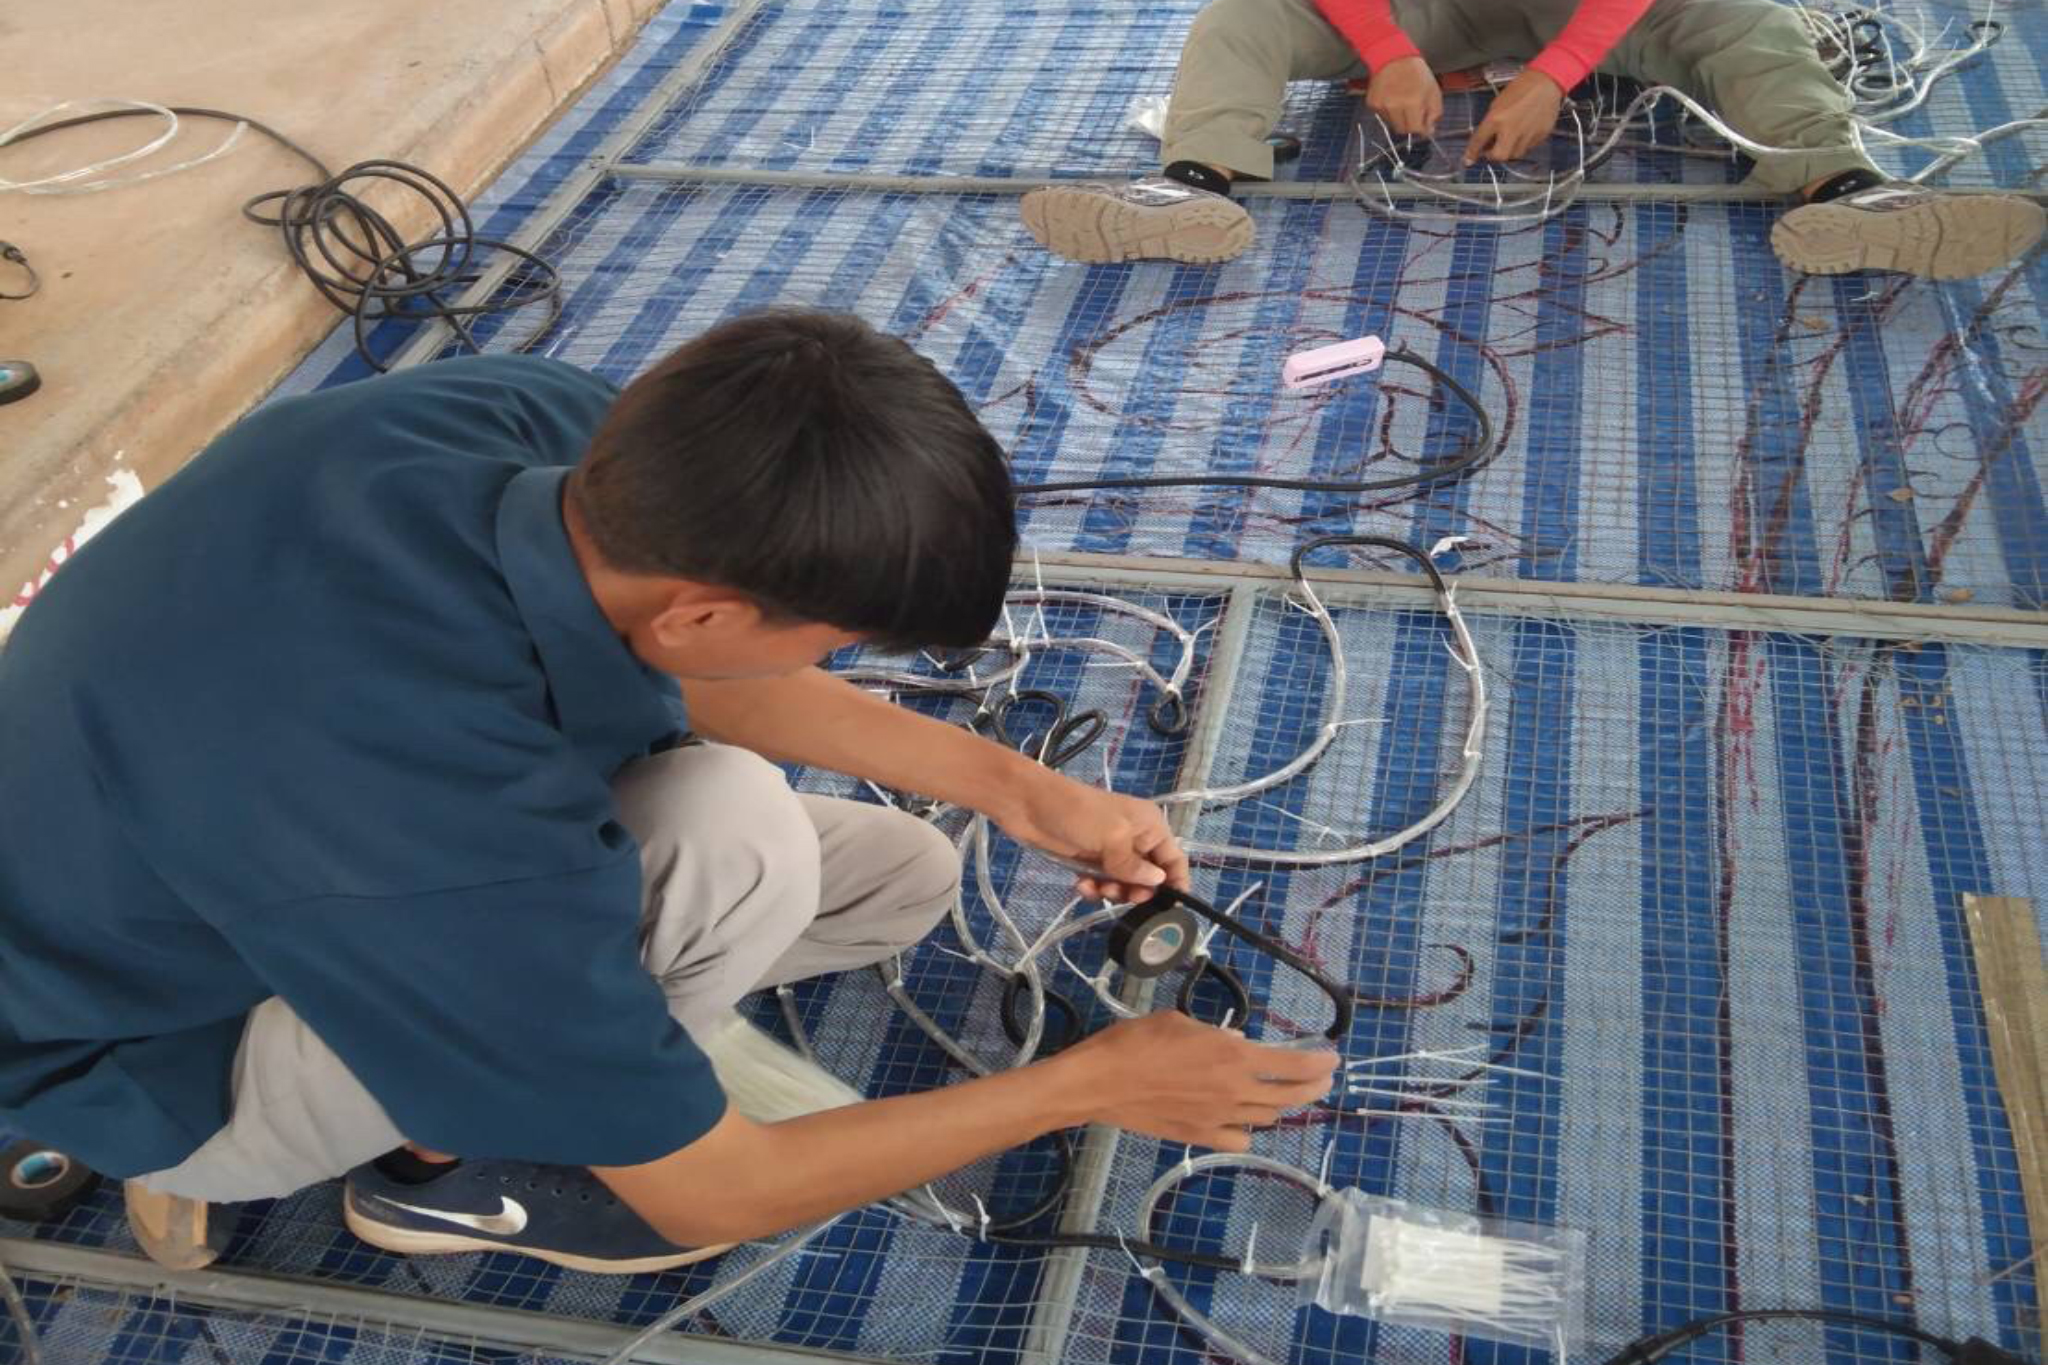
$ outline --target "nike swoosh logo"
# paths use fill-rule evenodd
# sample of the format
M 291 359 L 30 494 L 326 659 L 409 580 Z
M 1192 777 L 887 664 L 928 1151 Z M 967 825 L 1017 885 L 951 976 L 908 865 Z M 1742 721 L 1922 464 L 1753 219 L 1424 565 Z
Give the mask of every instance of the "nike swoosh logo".
M 501 1195 L 501 1208 L 496 1214 L 473 1214 L 447 1210 L 417 1207 L 381 1196 L 382 1201 L 394 1208 L 417 1215 L 467 1227 L 489 1234 L 503 1236 L 517 1235 L 528 1225 L 527 1211 L 515 1200 Z

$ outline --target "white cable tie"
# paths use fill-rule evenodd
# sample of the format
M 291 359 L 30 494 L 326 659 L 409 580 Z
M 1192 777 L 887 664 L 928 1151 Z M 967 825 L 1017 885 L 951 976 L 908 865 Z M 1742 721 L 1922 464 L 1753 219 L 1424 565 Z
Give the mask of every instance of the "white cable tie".
M 1334 1136 L 1326 1139 L 1325 1149 L 1318 1175 L 1318 1193 L 1325 1196 L 1331 1192 L 1329 1177 L 1333 1162 L 1335 1141 Z
M 1196 1172 L 1193 1164 L 1191 1144 L 1184 1144 L 1184 1153 L 1183 1160 L 1180 1166 L 1182 1180 L 1191 1179 Z
M 991 1218 L 981 1197 L 977 1194 L 969 1194 L 978 1212 L 979 1222 L 977 1240 L 986 1243 L 989 1236 Z
M 1219 1027 L 1224 1031 L 1230 1031 L 1231 1026 L 1235 1019 L 1235 1010 L 1233 1006 L 1232 1008 L 1227 1009 Z
M 1149 1267 L 1142 1263 L 1131 1250 L 1124 1232 L 1120 1228 L 1115 1234 L 1118 1244 L 1133 1268 L 1141 1277 L 1150 1280 L 1157 1266 Z
M 1448 1060 L 1484 1050 L 1485 1044 L 1474 1044 L 1466 1047 L 1440 1051 L 1427 1049 L 1392 1055 L 1356 1059 L 1346 1064 L 1346 1070 L 1418 1059 L 1431 1060 Z
M 1347 1114 L 1359 1117 L 1415 1121 L 1448 1122 L 1469 1126 L 1502 1126 L 1512 1121 L 1504 1116 L 1489 1116 L 1474 1114 L 1433 1112 L 1425 1109 L 1397 1109 L 1363 1108 L 1347 1110 Z
M 1367 1086 L 1350 1085 L 1345 1089 L 1347 1095 L 1397 1100 L 1405 1102 L 1428 1104 L 1448 1109 L 1484 1112 L 1495 1110 L 1498 1106 L 1488 1101 L 1462 1099 L 1448 1096 L 1438 1096 L 1419 1091 Z
M 1255 1219 L 1251 1224 L 1248 1234 L 1245 1252 L 1240 1267 L 1240 1273 L 1249 1276 L 1254 1275 L 1254 1255 L 1258 1225 Z

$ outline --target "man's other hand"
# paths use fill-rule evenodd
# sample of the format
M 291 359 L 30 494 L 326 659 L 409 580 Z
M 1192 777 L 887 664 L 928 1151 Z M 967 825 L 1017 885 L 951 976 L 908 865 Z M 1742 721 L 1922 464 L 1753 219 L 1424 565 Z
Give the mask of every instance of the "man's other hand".
M 1161 1011 L 1111 1026 L 1070 1049 L 1052 1063 L 1090 1072 L 1090 1088 L 1097 1096 L 1094 1120 L 1163 1139 L 1233 1152 L 1249 1150 L 1251 1129 L 1270 1126 L 1284 1113 L 1328 1095 L 1339 1054 L 1333 1051 L 1267 1047 L 1173 1011 Z
M 1464 160 L 1468 166 L 1482 159 L 1498 162 L 1513 161 L 1525 155 L 1555 130 L 1564 93 L 1552 78 L 1536 70 L 1525 70 L 1496 95 L 1488 112 L 1469 139 Z
M 1435 74 L 1422 57 L 1405 57 L 1387 63 L 1371 76 L 1366 93 L 1366 103 L 1395 134 L 1426 136 L 1433 131 L 1443 112 L 1442 94 Z
M 1106 878 L 1079 878 L 1076 889 L 1090 899 L 1142 902 L 1161 884 L 1187 890 L 1189 862 L 1168 826 L 1162 811 L 1153 803 L 1103 791 L 1042 768 L 1013 808 L 999 820 L 1004 830 L 1017 839 L 1068 860 L 1104 871 Z

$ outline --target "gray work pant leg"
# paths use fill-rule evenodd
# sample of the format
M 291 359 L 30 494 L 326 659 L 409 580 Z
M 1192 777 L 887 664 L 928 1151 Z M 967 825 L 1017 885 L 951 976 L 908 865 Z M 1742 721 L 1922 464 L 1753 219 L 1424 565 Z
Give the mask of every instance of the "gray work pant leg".
M 760 987 L 867 965 L 917 943 L 947 911 L 959 876 L 958 853 L 942 834 L 907 815 L 878 806 L 793 793 L 776 767 L 744 749 L 695 743 L 630 765 L 613 785 L 618 817 L 641 843 L 643 868 L 642 961 L 661 984 L 674 1017 L 697 1038 L 717 1026 L 742 996 Z M 377 1100 L 283 1000 L 272 997 L 251 1012 L 234 1065 L 232 1113 L 227 1124 L 180 1166 L 142 1178 L 144 1185 L 167 1193 L 219 1202 L 277 1197 L 342 1174 L 406 1140 Z

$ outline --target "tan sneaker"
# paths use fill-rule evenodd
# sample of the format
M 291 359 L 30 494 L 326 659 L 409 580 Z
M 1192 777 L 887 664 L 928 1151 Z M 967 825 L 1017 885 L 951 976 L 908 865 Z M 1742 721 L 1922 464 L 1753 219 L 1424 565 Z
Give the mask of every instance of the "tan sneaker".
M 172 1271 L 199 1270 L 213 1263 L 225 1249 L 234 1227 L 225 1209 L 200 1201 L 151 1191 L 133 1179 L 124 1183 L 124 1196 L 129 1225 L 139 1245 L 154 1262 Z
M 1770 233 L 1773 250 L 1787 267 L 1800 273 L 1827 275 L 1866 269 L 1888 270 L 1938 280 L 1964 279 L 1992 271 L 2019 258 L 2041 238 L 2045 222 L 2041 205 L 2014 195 L 1945 193 L 1904 185 L 1883 185 L 1824 202 L 1803 204 L 1784 213 Z
M 1152 259 L 1199 264 L 1221 263 L 1241 255 L 1255 239 L 1252 221 L 1245 209 L 1228 197 L 1163 178 L 1148 178 L 1122 184 L 1082 183 L 1046 187 L 1026 193 L 1019 208 L 1025 225 L 1035 239 L 1053 253 L 1081 263 L 1106 264 L 1138 259 Z

